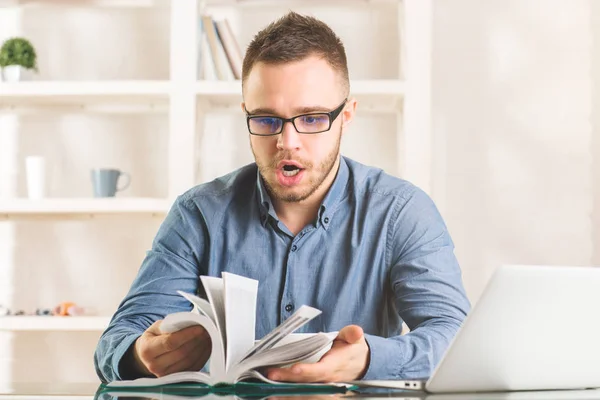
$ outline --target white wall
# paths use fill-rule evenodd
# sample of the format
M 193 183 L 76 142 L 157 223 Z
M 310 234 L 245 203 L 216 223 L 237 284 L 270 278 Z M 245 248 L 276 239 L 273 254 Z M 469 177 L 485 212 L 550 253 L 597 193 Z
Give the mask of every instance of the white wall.
M 443 199 L 443 211 L 454 238 L 469 294 L 473 300 L 477 299 L 494 269 L 504 263 L 563 264 L 590 265 L 593 253 L 591 212 L 594 195 L 592 184 L 592 128 L 590 124 L 592 77 L 592 54 L 592 31 L 589 0 L 516 0 L 494 1 L 466 0 L 437 0 L 434 9 L 433 72 L 433 117 L 434 141 L 445 143 L 447 154 L 437 154 L 440 164 L 436 168 L 437 198 Z M 596 231 L 596 262 L 598 263 L 598 240 Z M 598 204 L 598 186 L 596 182 L 596 204 Z M 596 160 L 599 154 L 596 138 Z
M 600 2 L 596 1 L 591 1 L 591 8 L 590 17 L 592 29 L 592 58 L 591 62 L 592 80 L 592 136 L 591 151 L 593 155 L 592 180 L 593 190 L 592 234 L 594 243 L 592 261 L 593 265 L 600 265 Z

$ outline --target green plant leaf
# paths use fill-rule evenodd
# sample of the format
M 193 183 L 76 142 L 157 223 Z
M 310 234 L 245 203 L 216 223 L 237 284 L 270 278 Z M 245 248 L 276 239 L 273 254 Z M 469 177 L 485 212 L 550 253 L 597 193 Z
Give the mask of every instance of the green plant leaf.
M 0 49 L 0 66 L 2 67 L 14 65 L 18 65 L 28 69 L 34 69 L 37 73 L 37 55 L 34 47 L 27 39 L 19 37 L 14 37 L 6 40 Z

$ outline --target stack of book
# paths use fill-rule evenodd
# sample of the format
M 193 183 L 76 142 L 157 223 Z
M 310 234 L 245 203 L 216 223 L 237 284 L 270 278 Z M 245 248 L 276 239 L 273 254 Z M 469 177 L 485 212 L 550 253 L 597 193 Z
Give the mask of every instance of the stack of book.
M 199 22 L 199 38 L 198 79 L 205 80 L 237 80 L 241 79 L 241 74 L 243 58 L 241 50 L 227 19 L 215 20 L 211 15 L 201 15 Z

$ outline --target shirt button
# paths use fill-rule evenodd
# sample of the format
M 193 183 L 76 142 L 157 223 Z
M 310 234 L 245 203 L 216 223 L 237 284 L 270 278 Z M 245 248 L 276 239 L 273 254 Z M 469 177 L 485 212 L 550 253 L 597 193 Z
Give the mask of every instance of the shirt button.
M 329 223 L 329 218 L 327 217 L 324 218 L 324 223 L 327 224 Z
M 297 246 L 295 245 L 293 245 L 291 249 L 292 252 L 295 252 L 297 250 Z
M 285 310 L 288 312 L 291 312 L 293 310 L 293 306 L 292 304 L 288 304 L 285 306 Z

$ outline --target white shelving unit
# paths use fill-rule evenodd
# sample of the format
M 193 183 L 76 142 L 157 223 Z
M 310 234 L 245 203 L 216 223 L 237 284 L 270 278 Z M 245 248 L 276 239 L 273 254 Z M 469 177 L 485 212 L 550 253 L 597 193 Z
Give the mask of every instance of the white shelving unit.
M 111 317 L 91 316 L 71 316 L 67 317 L 47 316 L 6 316 L 0 318 L 0 331 L 92 331 L 103 331 L 108 325 Z
M 352 95 L 362 96 L 364 95 L 378 97 L 378 96 L 403 97 L 405 89 L 404 86 L 404 81 L 400 80 L 351 80 Z M 209 97 L 225 96 L 230 96 L 236 100 L 241 97 L 241 85 L 240 81 L 197 81 L 195 86 L 197 95 Z
M 400 109 L 401 103 L 405 94 L 405 84 L 403 80 L 383 79 L 378 80 L 351 80 L 351 95 L 358 99 L 365 110 L 379 112 L 395 112 Z M 240 81 L 197 81 L 195 84 L 195 92 L 198 97 L 198 101 L 213 107 L 230 107 L 237 110 L 242 99 Z
M 26 81 L 18 83 L 0 83 L 0 112 L 13 112 L 17 114 L 35 114 L 63 112 L 77 112 L 134 114 L 156 112 L 166 112 L 170 94 L 170 86 L 168 81 L 86 81 L 82 82 L 74 81 Z
M 214 154 L 214 159 L 201 160 L 209 166 L 224 154 L 231 160 L 230 149 L 222 146 L 232 142 L 247 147 L 246 131 L 230 141 L 217 141 L 215 150 L 201 151 L 199 138 L 209 139 L 214 131 L 205 124 L 214 117 L 228 119 L 223 129 L 231 130 L 244 117 L 240 114 L 241 86 L 240 81 L 209 81 L 197 79 L 198 17 L 203 12 L 228 15 L 248 13 L 263 18 L 260 22 L 264 26 L 273 19 L 273 6 L 280 10 L 314 8 L 317 18 L 322 7 L 336 8 L 334 20 L 324 22 L 339 22 L 347 11 L 352 17 L 371 21 L 370 9 L 391 4 L 398 5 L 394 15 L 384 17 L 400 21 L 392 27 L 373 26 L 371 31 L 353 34 L 358 35 L 396 35 L 399 49 L 384 42 L 360 42 L 362 47 L 379 46 L 381 58 L 393 57 L 399 67 L 391 73 L 370 74 L 362 72 L 357 79 L 351 79 L 351 96 L 358 98 L 360 118 L 374 118 L 376 129 L 383 127 L 375 138 L 363 139 L 368 146 L 357 145 L 358 151 L 368 152 L 373 140 L 385 137 L 390 141 L 379 145 L 389 151 L 385 156 L 394 168 L 391 172 L 410 180 L 429 193 L 431 188 L 430 76 L 431 0 L 350 0 L 346 1 L 250 0 L 96 0 L 76 1 L 72 0 L 0 0 L 0 7 L 13 7 L 15 18 L 20 18 L 26 10 L 51 7 L 55 13 L 57 9 L 96 7 L 102 12 L 116 6 L 121 13 L 123 7 L 144 10 L 160 7 L 160 17 L 169 20 L 169 77 L 156 80 L 134 80 L 32 81 L 9 84 L 0 81 L 0 116 L 25 114 L 35 116 L 55 113 L 102 114 L 101 125 L 114 113 L 120 116 L 132 113 L 144 118 L 145 113 L 159 115 L 167 124 L 164 152 L 167 156 L 162 166 L 167 178 L 164 198 L 141 197 L 105 199 L 79 198 L 52 198 L 36 201 L 20 198 L 0 198 L 0 224 L 25 222 L 25 231 L 40 219 L 59 221 L 110 215 L 113 220 L 135 217 L 156 219 L 164 217 L 176 197 L 198 183 L 198 162 L 200 154 Z M 0 317 L 0 331 L 101 331 L 108 325 L 109 317 L 15 317 Z M 246 16 L 231 20 L 233 30 L 242 46 L 246 45 L 255 31 L 256 19 Z M 73 259 L 71 254 L 60 261 L 86 266 L 86 259 Z M 16 166 L 18 152 L 0 148 L 0 158 L 6 150 Z M 114 263 L 110 277 L 117 280 L 121 263 Z M 27 247 L 27 240 L 20 231 L 14 237 L 24 241 L 14 246 Z M 113 236 L 112 226 L 102 225 L 108 237 Z M 17 145 L 19 133 L 13 131 L 11 144 Z M 354 51 L 355 62 L 362 62 L 360 51 Z M 129 251 L 130 242 L 123 242 L 128 251 L 117 253 L 122 256 Z M 98 294 L 98 301 L 103 301 L 106 290 Z M 348 49 L 356 44 L 350 40 L 344 43 Z M 131 235 L 124 235 L 114 240 L 129 240 Z M 88 279 L 94 279 L 94 271 L 90 271 Z M 350 64 L 351 77 L 356 67 Z M 256 10 L 268 11 L 264 16 Z M 60 250 L 49 254 L 62 255 Z M 20 257 L 30 261 L 30 255 Z M 361 132 L 370 135 L 374 132 Z
M 169 81 L 24 81 L 23 82 L 13 83 L 0 82 L 0 106 L 13 105 L 35 105 L 42 106 L 65 102 L 90 103 L 100 101 L 113 103 L 128 102 L 138 102 L 142 103 L 160 101 L 167 103 L 169 94 Z
M 79 199 L 50 199 L 32 200 L 24 199 L 4 200 L 0 200 L 0 219 L 35 217 L 47 216 L 48 217 L 64 217 L 86 215 L 99 215 L 132 214 L 156 216 L 163 216 L 168 210 L 171 204 L 168 200 L 145 198 L 107 198 L 89 199 L 85 198 Z

